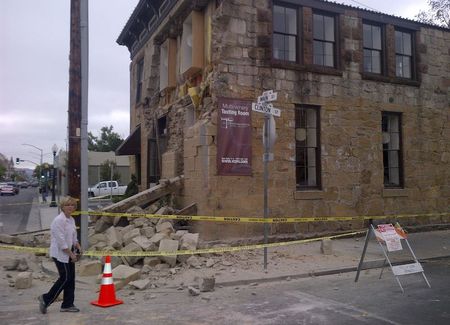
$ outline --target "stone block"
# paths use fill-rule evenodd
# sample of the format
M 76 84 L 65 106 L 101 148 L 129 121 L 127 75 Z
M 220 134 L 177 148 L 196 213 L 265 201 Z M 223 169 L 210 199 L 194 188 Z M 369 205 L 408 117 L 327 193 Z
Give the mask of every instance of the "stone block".
M 198 278 L 198 282 L 200 291 L 203 292 L 209 292 L 214 291 L 215 281 L 215 277 L 213 276 L 209 277 L 206 277 Z
M 86 262 L 82 261 L 81 264 L 77 267 L 78 275 L 81 276 L 90 276 L 102 274 L 102 266 L 101 261 L 98 260 L 94 261 L 90 261 Z
M 21 272 L 17 274 L 15 281 L 15 288 L 18 289 L 26 289 L 31 287 L 32 283 L 32 272 Z
M 106 230 L 107 241 L 108 245 L 116 249 L 118 249 L 122 247 L 122 238 L 120 232 L 113 226 L 112 226 Z
M 175 232 L 170 235 L 171 239 L 176 240 L 181 240 L 182 236 L 188 233 L 188 231 L 186 230 L 179 230 Z
M 139 290 L 144 290 L 149 286 L 150 282 L 150 280 L 148 279 L 141 279 L 143 280 L 138 280 L 130 282 L 129 285 L 130 285 L 135 288 Z
M 199 268 L 201 265 L 202 264 L 200 260 L 197 256 L 193 255 L 188 258 L 187 257 L 186 264 L 189 265 L 191 267 L 195 268 Z
M 161 223 L 156 225 L 156 232 L 159 233 L 165 233 L 168 235 L 169 235 L 174 232 L 174 230 L 172 224 L 169 222 L 163 222 Z
M 182 237 L 180 241 L 180 250 L 196 250 L 197 248 L 198 243 L 199 235 L 198 233 L 187 233 L 182 236 Z M 177 259 L 181 262 L 186 262 L 186 261 L 189 257 L 189 255 L 179 255 Z
M 151 220 L 148 218 L 143 217 L 139 218 L 133 218 L 132 220 L 132 224 L 134 224 L 136 228 L 141 228 L 152 224 Z
M 127 245 L 120 251 L 125 252 L 138 252 L 142 251 L 141 247 L 135 243 L 133 242 L 132 242 Z M 133 265 L 137 263 L 143 257 L 133 256 L 124 256 L 124 257 L 128 264 L 132 266 Z
M 151 238 L 154 234 L 155 236 L 155 231 L 154 227 L 150 226 L 146 226 L 148 227 L 143 227 L 140 232 L 141 232 L 141 235 L 146 236 L 144 237 Z
M 179 241 L 168 239 L 164 239 L 160 241 L 159 250 L 159 252 L 176 252 L 178 249 L 179 245 Z M 162 256 L 161 259 L 163 261 L 170 265 L 173 268 L 176 264 L 177 257 L 178 256 L 175 255 L 171 256 Z
M 98 220 L 97 221 L 94 228 L 96 234 L 97 233 L 102 233 L 106 230 L 112 225 L 114 220 L 112 218 L 108 217 L 103 217 Z
M 168 239 L 168 236 L 164 233 L 159 233 L 157 234 L 156 234 L 149 239 L 152 243 L 157 244 L 159 244 L 161 240 L 166 239 Z
M 116 290 L 118 290 L 124 286 L 132 281 L 138 280 L 140 277 L 140 269 L 139 269 L 124 265 L 120 265 L 115 268 L 112 271 L 113 278 L 115 282 L 116 288 Z
M 156 246 L 153 242 L 152 242 L 146 237 L 141 235 L 136 237 L 135 237 L 131 240 L 139 246 L 145 251 L 148 251 L 155 250 Z
M 146 257 L 145 257 L 143 262 L 144 264 L 149 266 L 154 267 L 159 264 L 161 264 L 161 260 L 158 257 L 148 256 Z
M 99 243 L 100 242 L 107 242 L 107 238 L 105 234 L 99 233 L 93 235 L 89 237 L 88 236 L 88 240 L 89 246 L 93 246 Z
M 327 255 L 331 255 L 333 254 L 332 245 L 332 241 L 329 239 L 324 239 L 321 241 L 321 245 L 320 250 L 322 254 Z
M 125 233 L 123 233 L 123 245 L 125 245 L 125 246 L 131 243 L 135 237 L 140 236 L 140 229 L 136 228 L 132 229 L 132 230 Z
M 29 268 L 27 261 L 25 258 L 21 258 L 23 259 L 20 259 L 19 263 L 16 268 L 17 271 L 22 272 L 27 271 Z
M 7 244 L 13 244 L 14 242 L 14 236 L 13 236 L 6 234 L 0 234 L 0 242 Z
M 20 259 L 19 258 L 15 258 L 13 259 L 9 258 L 5 261 L 5 265 L 3 265 L 3 268 L 8 271 L 11 271 L 16 270 L 18 265 L 19 265 L 20 261 Z
M 120 234 L 122 237 L 123 240 L 123 235 L 128 232 L 135 228 L 135 225 L 131 224 L 127 225 L 129 226 L 126 226 L 119 230 Z

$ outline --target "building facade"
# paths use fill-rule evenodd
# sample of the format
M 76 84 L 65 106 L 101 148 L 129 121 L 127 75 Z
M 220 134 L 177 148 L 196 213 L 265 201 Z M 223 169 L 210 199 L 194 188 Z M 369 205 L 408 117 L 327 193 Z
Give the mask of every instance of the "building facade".
M 450 30 L 359 8 L 319 0 L 140 1 L 120 35 L 117 42 L 129 48 L 131 60 L 130 136 L 116 153 L 132 155 L 132 172 L 138 175 L 141 190 L 150 187 L 161 178 L 185 175 L 184 189 L 179 198 L 180 206 L 196 202 L 200 216 L 263 216 L 263 114 L 252 110 L 252 103 L 266 90 L 278 93 L 272 105 L 280 110 L 280 117 L 275 117 L 277 139 L 273 147 L 273 160 L 269 162 L 269 207 L 271 217 L 370 216 L 372 215 L 447 213 L 447 216 L 407 219 L 405 223 L 442 222 L 442 219 L 447 218 L 450 211 Z M 262 226 L 253 224 L 221 225 L 211 223 L 195 223 L 204 238 L 237 237 L 260 232 Z M 323 230 L 361 228 L 363 222 L 278 224 L 271 227 L 272 232 L 314 232 Z

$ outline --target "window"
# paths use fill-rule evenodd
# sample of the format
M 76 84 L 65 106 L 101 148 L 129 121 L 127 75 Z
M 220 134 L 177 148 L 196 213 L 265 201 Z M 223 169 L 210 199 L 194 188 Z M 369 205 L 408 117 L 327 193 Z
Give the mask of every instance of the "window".
M 137 65 L 136 76 L 137 83 L 136 86 L 136 104 L 140 103 L 142 95 L 143 74 L 144 61 L 142 58 L 138 63 Z
M 381 27 L 379 26 L 368 24 L 363 24 L 363 40 L 364 62 L 364 72 L 367 72 L 381 74 L 382 56 L 382 34 Z
M 297 12 L 294 8 L 283 7 L 278 5 L 274 5 L 273 10 L 273 58 L 286 61 L 297 61 Z
M 190 76 L 201 71 L 204 65 L 204 16 L 203 12 L 196 11 L 192 11 L 183 23 L 183 28 L 180 49 L 181 53 L 180 62 L 180 73 L 186 76 Z
M 297 189 L 320 189 L 321 185 L 320 168 L 320 112 L 319 107 L 311 106 L 301 106 L 296 108 L 295 113 L 295 129 L 296 151 L 296 179 Z
M 313 64 L 332 67 L 336 66 L 334 58 L 335 54 L 335 20 L 333 16 L 329 16 L 321 14 L 313 14 Z
M 384 181 L 384 187 L 403 187 L 402 153 L 401 124 L 401 113 L 384 112 L 382 114 L 382 133 L 383 155 Z
M 170 88 L 176 87 L 176 39 L 169 38 L 161 45 L 160 52 L 160 90 L 163 90 L 169 87 Z
M 396 63 L 396 76 L 404 78 L 412 78 L 412 35 L 411 33 L 395 30 L 395 41 Z

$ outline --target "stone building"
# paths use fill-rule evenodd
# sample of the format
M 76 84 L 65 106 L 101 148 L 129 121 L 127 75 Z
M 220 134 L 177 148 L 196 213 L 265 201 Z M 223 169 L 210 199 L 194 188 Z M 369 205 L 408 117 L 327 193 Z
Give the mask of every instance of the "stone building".
M 278 95 L 273 104 L 282 113 L 275 119 L 277 139 L 273 149 L 273 161 L 269 162 L 269 204 L 271 217 L 334 216 L 356 216 L 440 213 L 450 213 L 450 30 L 355 7 L 317 0 L 195 0 L 140 0 L 117 41 L 129 49 L 131 58 L 130 71 L 131 98 L 130 107 L 131 135 L 117 153 L 132 155 L 132 173 L 138 174 L 141 191 L 162 179 L 184 174 L 184 188 L 177 201 L 180 207 L 196 201 L 200 215 L 229 216 L 263 216 L 263 157 L 262 130 L 264 115 L 251 109 L 263 91 L 274 90 Z M 261 225 L 195 223 L 205 239 L 261 233 Z M 299 232 L 362 227 L 362 222 L 344 223 L 308 223 L 272 225 L 271 232 Z M 442 217 L 421 218 L 407 222 L 442 222 Z

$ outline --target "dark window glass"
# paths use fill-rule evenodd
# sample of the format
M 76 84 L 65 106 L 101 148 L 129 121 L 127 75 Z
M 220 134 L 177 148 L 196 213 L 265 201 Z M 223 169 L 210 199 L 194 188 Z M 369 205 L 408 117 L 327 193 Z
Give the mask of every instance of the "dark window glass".
M 313 36 L 314 40 L 313 51 L 313 63 L 319 65 L 334 67 L 335 65 L 335 21 L 334 17 L 325 15 L 317 14 L 313 14 Z
M 395 31 L 395 38 L 396 60 L 396 76 L 404 78 L 412 78 L 412 34 L 407 32 L 399 31 Z
M 137 82 L 136 87 L 136 104 L 139 103 L 140 103 L 142 95 L 143 74 L 144 61 L 142 58 L 138 63 L 137 65 L 136 78 Z
M 320 145 L 319 141 L 320 119 L 320 111 L 318 107 L 308 106 L 301 106 L 296 108 L 295 115 L 296 166 L 296 179 L 297 189 L 320 189 L 321 184 L 320 167 Z
M 382 64 L 381 65 L 382 54 L 381 27 L 379 26 L 367 24 L 363 24 L 363 36 L 364 58 L 364 71 L 366 72 L 377 73 L 379 74 L 383 71 L 381 70 Z
M 382 115 L 382 134 L 383 156 L 384 180 L 384 187 L 403 187 L 403 181 L 402 159 L 401 118 L 401 113 L 383 112 Z
M 278 5 L 274 5 L 273 10 L 273 58 L 286 61 L 291 61 L 295 62 L 297 59 L 297 12 L 295 9 Z

